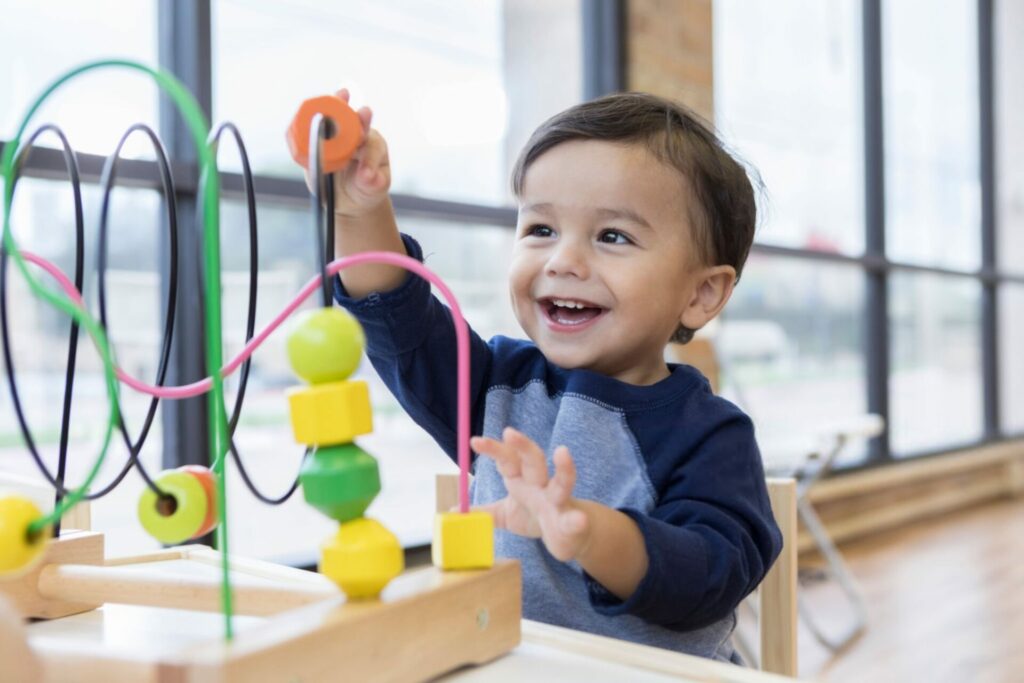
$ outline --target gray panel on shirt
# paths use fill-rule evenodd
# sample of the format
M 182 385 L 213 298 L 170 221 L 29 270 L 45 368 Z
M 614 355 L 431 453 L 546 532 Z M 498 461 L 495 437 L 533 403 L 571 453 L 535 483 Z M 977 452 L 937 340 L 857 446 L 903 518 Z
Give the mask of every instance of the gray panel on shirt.
M 621 410 L 582 395 L 566 394 L 548 396 L 546 383 L 536 379 L 517 389 L 498 385 L 487 391 L 483 435 L 498 439 L 506 425 L 516 428 L 544 448 L 549 470 L 553 472 L 552 455 L 557 446 L 567 445 L 578 469 L 574 497 L 593 500 L 614 508 L 632 508 L 648 514 L 656 504 L 656 495 L 637 444 Z M 529 539 L 498 530 L 495 540 L 496 555 L 521 560 L 523 575 L 523 614 L 525 618 L 717 659 L 729 659 L 733 652 L 729 640 L 735 618 L 723 620 L 706 628 L 684 633 L 666 629 L 630 615 L 608 617 L 597 613 L 591 605 L 579 566 L 575 562 L 565 563 L 553 559 L 539 539 Z M 493 460 L 481 457 L 476 461 L 471 502 L 477 506 L 502 499 L 507 493 Z

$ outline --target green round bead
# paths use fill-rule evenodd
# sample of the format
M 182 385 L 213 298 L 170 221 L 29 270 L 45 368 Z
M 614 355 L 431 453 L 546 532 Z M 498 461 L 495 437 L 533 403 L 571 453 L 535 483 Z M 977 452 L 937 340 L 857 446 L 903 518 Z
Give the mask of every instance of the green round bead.
M 353 443 L 320 448 L 307 458 L 301 469 L 299 477 L 306 502 L 327 516 L 341 523 L 361 517 L 381 489 L 378 465 L 375 459 Z
M 362 328 L 352 315 L 343 309 L 326 307 L 307 311 L 299 314 L 287 339 L 287 353 L 294 372 L 302 379 L 312 384 L 343 381 L 349 377 L 359 364 L 365 341 Z

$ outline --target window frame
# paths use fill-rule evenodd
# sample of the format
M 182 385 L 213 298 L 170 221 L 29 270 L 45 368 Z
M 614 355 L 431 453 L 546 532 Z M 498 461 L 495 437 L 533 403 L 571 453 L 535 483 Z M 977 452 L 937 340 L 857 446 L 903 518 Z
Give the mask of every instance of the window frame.
M 982 283 L 981 341 L 983 408 L 983 436 L 979 441 L 893 457 L 887 432 L 872 440 L 864 461 L 840 467 L 838 473 L 889 465 L 910 458 L 927 457 L 1024 437 L 1003 432 L 999 402 L 998 298 L 1001 284 L 1024 284 L 1024 275 L 1000 272 L 996 257 L 994 79 L 993 0 L 977 0 L 978 85 L 982 263 L 975 271 L 891 261 L 885 253 L 885 183 L 881 0 L 862 0 L 865 252 L 858 256 L 755 243 L 751 251 L 759 254 L 858 265 L 866 276 L 864 323 L 867 409 L 889 420 L 890 347 L 889 282 L 894 272 L 933 273 Z M 210 0 L 158 0 L 159 66 L 175 74 L 195 96 L 209 118 L 212 106 L 212 45 Z M 583 94 L 587 99 L 625 89 L 625 0 L 583 0 L 580 7 L 583 36 Z M 183 253 L 198 253 L 202 237 L 195 217 L 199 173 L 190 136 L 162 94 L 160 108 L 160 134 L 170 154 L 176 185 Z M 201 343 L 178 343 L 182 340 L 202 340 L 199 281 L 197 270 L 202 260 L 183 257 L 179 296 L 179 324 L 169 382 L 191 381 L 205 374 L 205 355 Z M 206 461 L 209 435 L 205 396 L 185 402 L 166 402 L 163 411 L 164 467 Z M 517 213 L 513 207 L 458 202 L 417 195 L 395 194 L 392 199 L 398 216 L 420 216 L 468 224 L 479 223 L 514 228 Z M 294 206 L 308 206 L 308 191 L 302 181 L 258 174 L 254 179 L 257 201 Z M 161 190 L 156 162 L 124 160 L 118 170 L 120 185 Z M 32 155 L 22 173 L 32 178 L 63 179 L 66 173 L 60 151 L 40 147 Z M 104 156 L 78 153 L 83 184 L 99 183 Z M 221 173 L 223 197 L 244 199 L 241 173 Z
M 199 183 L 199 170 L 192 137 L 167 95 L 160 92 L 159 132 L 169 156 L 175 185 L 181 251 L 176 332 L 167 380 L 169 384 L 187 383 L 206 376 L 202 310 L 201 263 L 202 227 L 197 219 Z M 157 4 L 158 67 L 175 75 L 195 97 L 207 120 L 212 120 L 213 90 L 212 9 L 210 0 L 154 0 Z M 582 84 L 585 99 L 622 89 L 624 82 L 622 54 L 625 0 L 582 0 L 581 9 L 583 63 Z M 162 410 L 163 468 L 173 468 L 189 464 L 209 465 L 209 422 L 205 395 L 181 401 L 164 401 Z M 451 201 L 425 196 L 396 193 L 391 198 L 398 218 L 415 216 L 457 223 L 495 225 L 514 230 L 517 214 L 515 207 Z M 256 174 L 253 179 L 257 202 L 308 208 L 309 191 L 301 180 Z M 162 190 L 157 162 L 123 159 L 118 168 L 118 186 Z M 38 147 L 21 170 L 24 177 L 58 180 L 67 178 L 64 160 L 60 150 Z M 105 159 L 104 155 L 76 152 L 82 185 L 99 184 Z M 243 176 L 236 172 L 221 172 L 221 198 L 244 201 Z M 309 558 L 296 558 L 295 565 L 310 565 Z M 161 272 L 161 285 L 167 287 L 168 273 Z M 212 545 L 212 535 L 200 540 Z M 0 152 L 7 142 L 0 138 Z

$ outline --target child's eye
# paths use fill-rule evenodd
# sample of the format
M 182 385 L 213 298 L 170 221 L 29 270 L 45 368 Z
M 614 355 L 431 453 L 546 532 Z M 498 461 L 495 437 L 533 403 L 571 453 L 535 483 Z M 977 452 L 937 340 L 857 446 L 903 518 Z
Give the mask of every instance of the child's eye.
M 633 244 L 632 240 L 622 232 L 613 229 L 609 229 L 602 232 L 599 237 L 599 242 L 610 244 Z
M 540 224 L 528 226 L 524 232 L 524 236 L 532 236 L 544 238 L 550 237 L 554 234 L 552 228 L 546 225 Z

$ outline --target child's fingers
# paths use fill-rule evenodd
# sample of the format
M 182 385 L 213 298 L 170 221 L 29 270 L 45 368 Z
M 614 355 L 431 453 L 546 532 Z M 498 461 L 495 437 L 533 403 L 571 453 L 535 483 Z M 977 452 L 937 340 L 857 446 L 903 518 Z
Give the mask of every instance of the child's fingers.
M 472 437 L 470 444 L 473 450 L 479 454 L 494 460 L 501 475 L 506 479 L 519 477 L 521 473 L 521 460 L 517 451 L 506 443 L 486 437 Z
M 546 459 L 544 452 L 535 442 L 513 428 L 509 427 L 504 430 L 503 435 L 505 442 L 517 450 L 521 458 L 523 479 L 528 483 L 542 487 L 548 482 L 548 471 Z
M 364 131 L 370 130 L 372 121 L 373 113 L 369 107 L 363 106 L 356 112 L 363 126 Z
M 491 515 L 494 520 L 494 524 L 495 528 L 503 529 L 507 528 L 507 522 L 506 507 L 503 502 L 508 499 L 504 499 L 493 503 L 470 507 L 472 512 L 485 512 Z
M 336 91 L 335 95 L 347 103 L 350 99 L 350 91 L 346 88 L 341 88 Z
M 369 129 L 359 155 L 359 179 L 369 181 L 375 179 L 378 173 L 388 166 L 388 152 L 386 143 L 382 136 L 375 131 Z
M 554 474 L 548 486 L 549 494 L 553 503 L 560 505 L 569 500 L 575 485 L 577 473 L 574 462 L 566 446 L 559 446 L 553 454 L 554 468 Z

